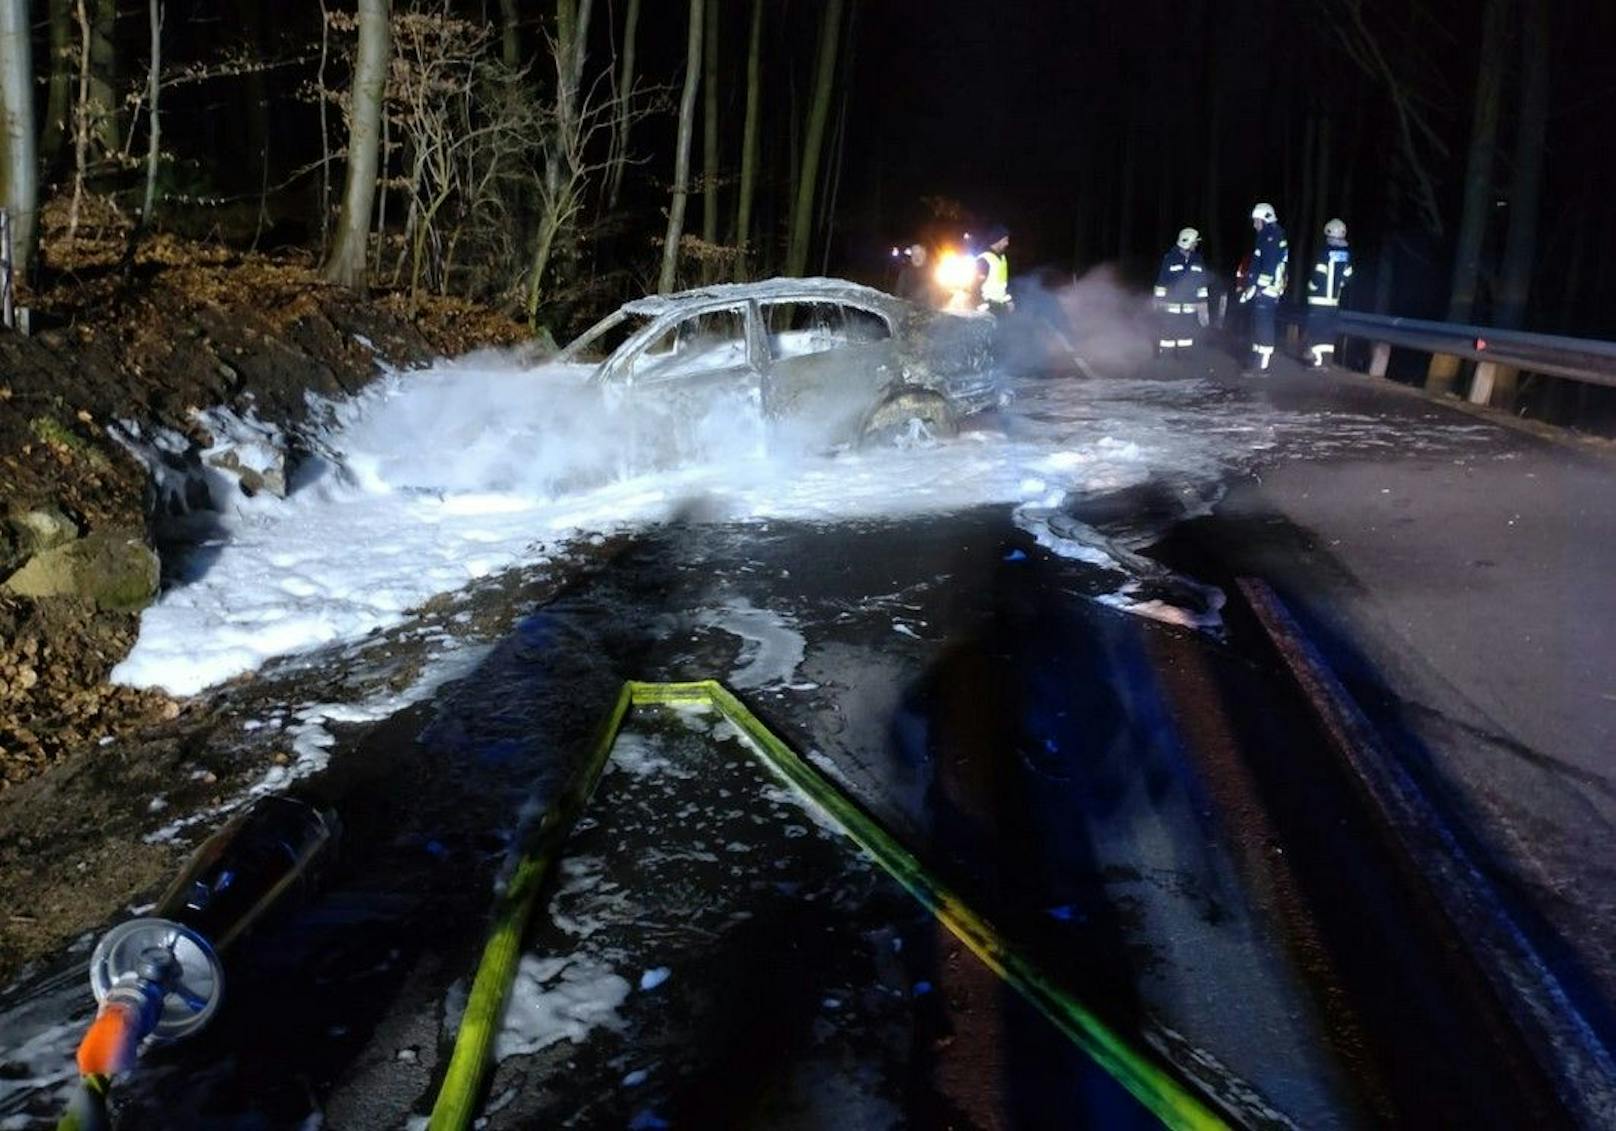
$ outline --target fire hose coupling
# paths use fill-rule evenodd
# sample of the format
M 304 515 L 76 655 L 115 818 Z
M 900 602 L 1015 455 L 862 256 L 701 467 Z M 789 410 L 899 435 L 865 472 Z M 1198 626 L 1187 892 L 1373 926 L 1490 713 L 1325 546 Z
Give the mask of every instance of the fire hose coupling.
M 220 1006 L 224 983 L 222 965 L 211 944 L 195 930 L 166 918 L 138 918 L 118 925 L 102 937 L 91 957 L 90 983 L 100 1008 L 96 1019 L 79 1050 L 79 1067 L 83 1074 L 112 1074 L 132 1067 L 136 1050 L 144 1040 L 171 1041 L 190 1035 L 206 1025 Z

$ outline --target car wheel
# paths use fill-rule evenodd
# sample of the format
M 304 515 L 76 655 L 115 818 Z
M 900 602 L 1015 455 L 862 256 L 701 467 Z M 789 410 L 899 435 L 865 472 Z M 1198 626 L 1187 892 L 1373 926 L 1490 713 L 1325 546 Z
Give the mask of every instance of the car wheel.
M 860 446 L 891 443 L 900 446 L 914 446 L 954 436 L 958 430 L 956 413 L 946 397 L 932 390 L 907 386 L 888 394 L 867 415 L 860 430 Z

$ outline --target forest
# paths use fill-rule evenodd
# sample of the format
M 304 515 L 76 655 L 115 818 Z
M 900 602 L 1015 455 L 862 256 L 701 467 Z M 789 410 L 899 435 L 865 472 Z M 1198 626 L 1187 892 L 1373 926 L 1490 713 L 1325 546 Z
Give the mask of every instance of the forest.
M 79 245 L 116 242 L 126 274 L 159 233 L 245 250 L 309 257 L 334 284 L 491 303 L 558 335 L 628 295 L 730 279 L 823 272 L 883 283 L 889 246 L 920 233 L 1000 221 L 1015 233 L 1014 266 L 1068 275 L 1111 260 L 1140 280 L 1181 225 L 1202 229 L 1209 262 L 1227 274 L 1244 249 L 1251 203 L 1273 201 L 1302 259 L 1331 215 L 1346 218 L 1364 272 L 1349 306 L 1577 334 L 1610 334 L 1616 225 L 1607 155 L 1616 73 L 1600 45 L 1616 34 L 1616 10 L 1595 0 L 1336 0 L 1163 3 L 899 3 L 894 0 L 314 0 L 0 0 L 0 196 L 10 213 L 22 285 L 74 267 Z

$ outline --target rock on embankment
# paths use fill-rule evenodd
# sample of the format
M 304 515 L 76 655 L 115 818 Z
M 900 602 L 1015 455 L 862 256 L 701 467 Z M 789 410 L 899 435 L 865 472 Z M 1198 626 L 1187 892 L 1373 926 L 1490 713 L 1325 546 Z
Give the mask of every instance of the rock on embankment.
M 321 283 L 309 267 L 201 250 L 183 266 L 166 266 L 130 291 L 111 278 L 33 295 L 34 336 L 0 333 L 0 790 L 119 731 L 172 711 L 166 697 L 105 686 L 106 675 L 134 642 L 136 612 L 156 595 L 161 568 L 153 542 L 154 516 L 227 504 L 229 492 L 284 494 L 289 438 L 307 415 L 309 393 L 332 399 L 355 393 L 387 366 L 406 366 L 480 345 L 510 343 L 521 335 L 515 323 L 481 308 L 437 299 L 412 320 L 395 299 L 367 300 Z

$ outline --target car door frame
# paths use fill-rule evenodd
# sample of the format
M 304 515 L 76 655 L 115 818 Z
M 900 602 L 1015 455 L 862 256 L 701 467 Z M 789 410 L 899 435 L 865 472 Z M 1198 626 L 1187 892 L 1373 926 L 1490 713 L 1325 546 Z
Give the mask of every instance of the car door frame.
M 869 384 L 871 406 L 881 397 L 885 389 L 901 380 L 902 372 L 898 348 L 901 322 L 892 309 L 846 296 L 811 293 L 798 294 L 784 293 L 756 300 L 760 342 L 764 359 L 762 387 L 762 398 L 766 414 L 773 418 L 780 415 L 780 404 L 793 402 L 793 398 L 785 397 L 777 387 L 782 374 L 789 373 L 794 364 L 819 354 L 774 358 L 770 349 L 767 324 L 762 311 L 762 306 L 801 305 L 824 306 L 853 309 L 878 319 L 886 330 L 886 338 L 882 340 L 888 357 L 877 366 L 875 377 Z M 818 352 L 824 354 L 860 347 L 846 345 Z
M 756 300 L 732 298 L 701 303 L 687 308 L 673 308 L 655 318 L 623 344 L 610 359 L 602 363 L 595 379 L 598 383 L 626 389 L 637 385 L 633 371 L 633 361 L 643 355 L 647 347 L 680 323 L 719 311 L 734 310 L 742 314 L 746 356 L 744 364 L 715 370 L 710 373 L 693 374 L 684 379 L 699 384 L 713 382 L 746 370 L 760 389 L 767 357 L 767 343 L 760 344 L 758 327 L 759 317 Z M 674 384 L 682 379 L 670 378 L 665 382 L 651 382 L 647 385 Z

